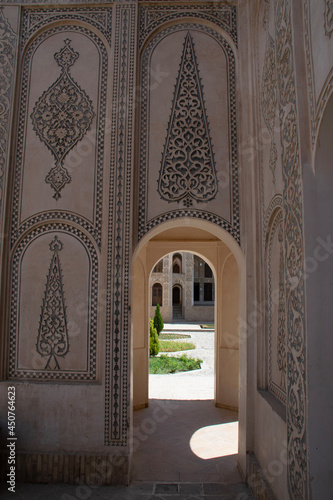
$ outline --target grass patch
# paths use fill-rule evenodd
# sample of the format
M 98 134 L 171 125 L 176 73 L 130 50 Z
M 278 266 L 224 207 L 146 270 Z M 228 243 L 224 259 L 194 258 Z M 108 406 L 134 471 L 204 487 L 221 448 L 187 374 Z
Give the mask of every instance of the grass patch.
M 193 358 L 189 357 L 185 354 L 179 357 L 173 357 L 162 354 L 160 357 L 149 357 L 149 374 L 164 374 L 195 370 L 201 368 L 201 364 L 203 361 L 199 358 Z
M 186 334 L 168 333 L 160 333 L 159 338 L 161 340 L 182 339 L 187 338 L 191 338 L 191 335 Z
M 214 328 L 214 324 L 202 324 L 199 326 L 203 329 L 212 329 Z
M 196 345 L 190 342 L 182 342 L 171 340 L 170 341 L 164 340 L 160 340 L 160 352 L 173 352 L 185 350 L 195 349 Z

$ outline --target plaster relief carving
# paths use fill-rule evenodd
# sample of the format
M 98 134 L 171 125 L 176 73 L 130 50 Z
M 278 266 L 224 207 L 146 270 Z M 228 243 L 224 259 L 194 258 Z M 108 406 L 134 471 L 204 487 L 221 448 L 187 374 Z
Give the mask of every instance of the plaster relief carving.
M 142 5 L 140 9 L 140 19 L 139 42 L 141 48 L 150 33 L 155 30 L 158 26 L 180 17 L 184 20 L 188 18 L 192 19 L 195 18 L 212 22 L 227 32 L 231 37 L 237 47 L 237 23 L 236 6 L 226 5 L 220 2 L 212 2 L 208 5 L 171 5 L 150 5 L 148 6 Z
M 268 34 L 267 39 L 262 80 L 261 103 L 263 116 L 271 138 L 271 142 L 269 160 L 269 167 L 272 172 L 273 177 L 273 181 L 275 184 L 276 176 L 275 172 L 277 159 L 277 149 L 274 140 L 274 131 L 276 114 L 277 100 L 277 81 L 275 59 L 275 49 L 274 42 L 271 36 Z
M 282 160 L 282 169 L 284 185 L 284 223 L 285 245 L 286 320 L 287 344 L 287 423 L 288 445 L 288 485 L 291 499 L 306 500 L 309 496 L 308 491 L 307 426 L 306 411 L 307 399 L 306 334 L 305 315 L 303 214 L 303 194 L 300 158 L 300 153 L 295 84 L 293 49 L 293 38 L 291 20 L 291 1 L 275 0 L 275 15 L 277 70 L 280 102 L 280 113 Z
M 140 162 L 138 228 L 138 238 L 142 237 L 148 231 L 162 222 L 180 217 L 198 218 L 210 221 L 227 230 L 236 240 L 240 241 L 239 214 L 238 158 L 237 122 L 236 118 L 235 55 L 228 41 L 219 33 L 204 25 L 192 22 L 173 25 L 164 29 L 155 35 L 144 48 L 141 59 Z M 180 70 L 179 61 L 185 61 L 184 40 L 187 39 L 192 74 L 188 73 L 188 83 L 195 81 L 194 92 L 196 104 L 193 109 L 197 115 L 190 116 L 189 109 L 181 99 L 181 92 L 185 90 L 187 80 Z M 157 87 L 155 75 L 157 67 L 161 76 Z M 186 124 L 186 112 L 190 120 Z M 200 177 L 200 169 L 204 175 Z
M 9 375 L 10 379 L 86 381 L 96 379 L 97 359 L 98 262 L 96 248 L 89 237 L 76 228 L 67 224 L 45 223 L 27 234 L 16 247 L 13 256 L 12 272 L 10 334 Z
M 268 325 L 268 389 L 280 400 L 285 404 L 286 400 L 286 327 L 285 276 L 284 253 L 283 222 L 283 213 L 281 207 L 274 211 L 270 221 L 267 243 L 267 274 L 268 280 L 267 301 L 269 306 L 268 313 L 269 320 Z
M 73 222 L 81 226 L 92 235 L 100 248 L 101 244 L 101 233 L 103 198 L 103 181 L 107 106 L 106 99 L 108 64 L 107 50 L 102 40 L 90 29 L 77 25 L 64 23 L 67 13 L 66 9 L 61 13 L 57 11 L 58 25 L 44 31 L 34 38 L 22 51 L 22 76 L 20 88 L 20 102 L 17 138 L 15 145 L 15 162 L 13 210 L 11 229 L 11 244 L 14 245 L 17 239 L 36 224 L 49 220 L 59 220 Z M 65 39 L 71 39 L 70 50 L 79 47 L 80 55 L 69 69 L 76 82 L 83 82 L 95 115 L 90 128 L 63 159 L 63 166 L 72 179 L 60 192 L 61 196 L 58 200 L 51 196 L 54 192 L 41 173 L 47 166 L 52 167 L 52 156 L 48 147 L 34 130 L 31 116 L 38 101 L 44 93 L 45 89 L 50 89 L 59 78 L 60 67 L 53 55 L 63 48 Z M 30 12 L 23 12 L 23 25 L 29 25 Z
M 193 40 L 189 31 L 186 35 L 173 101 L 172 108 L 162 160 L 162 165 L 158 185 L 160 196 L 167 201 L 182 201 L 186 207 L 192 206 L 194 198 L 197 202 L 213 200 L 217 192 L 217 183 L 214 159 L 209 129 L 198 66 L 196 58 Z
M 325 34 L 330 37 L 331 37 L 333 30 L 333 0 L 325 0 L 325 4 L 324 21 Z
M 42 142 L 50 149 L 56 160 L 56 166 L 52 168 L 44 180 L 51 185 L 55 192 L 54 196 L 56 200 L 61 197 L 60 192 L 71 179 L 67 170 L 63 165 L 64 158 L 69 152 L 82 138 L 90 128 L 94 114 L 91 101 L 85 92 L 71 77 L 69 69 L 80 55 L 70 47 L 70 39 L 65 39 L 65 45 L 54 57 L 61 68 L 61 75 L 56 81 L 39 99 L 36 103 L 31 117 L 34 130 Z
M 285 288 L 284 279 L 285 275 L 284 264 L 283 231 L 282 225 L 281 225 L 278 236 L 279 246 L 280 251 L 279 252 L 280 256 L 279 263 L 279 291 L 278 314 L 278 343 L 277 362 L 280 373 L 280 386 L 282 391 L 285 392 L 286 386 L 285 380 L 286 374 L 286 348 L 285 341 L 286 343 L 285 320 Z
M 37 352 L 42 356 L 47 357 L 47 362 L 44 369 L 60 369 L 58 358 L 63 357 L 67 354 L 69 347 L 66 313 L 61 265 L 60 261 L 59 254 L 63 247 L 62 243 L 56 235 L 50 244 L 50 249 L 53 253 L 47 278 L 45 293 L 42 306 L 37 342 Z

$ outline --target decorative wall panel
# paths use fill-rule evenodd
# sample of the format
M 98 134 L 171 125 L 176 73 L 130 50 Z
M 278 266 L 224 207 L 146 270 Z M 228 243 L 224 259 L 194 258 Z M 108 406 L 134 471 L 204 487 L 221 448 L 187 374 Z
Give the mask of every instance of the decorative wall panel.
M 60 191 L 72 180 L 64 164 L 64 159 L 72 149 L 85 135 L 91 126 L 94 115 L 92 103 L 85 91 L 74 81 L 70 73 L 70 68 L 79 56 L 79 53 L 74 51 L 71 46 L 71 40 L 65 39 L 63 48 L 53 56 L 61 68 L 61 73 L 58 79 L 42 95 L 36 102 L 31 115 L 33 128 L 38 137 L 48 148 L 55 158 L 56 164 L 48 173 L 45 180 L 55 192 L 53 196 L 57 201 L 61 196 Z
M 139 238 L 159 223 L 179 217 L 191 217 L 211 221 L 230 232 L 238 242 L 240 237 L 239 224 L 238 161 L 235 72 L 235 55 L 229 42 L 219 32 L 200 24 L 184 22 L 162 30 L 144 46 L 141 61 L 141 90 L 139 209 Z M 166 13 L 163 9 L 162 23 Z M 168 19 L 173 17 L 172 9 Z
M 286 305 L 287 351 L 287 423 L 288 445 L 288 481 L 290 497 L 294 499 L 304 500 L 309 497 L 307 445 L 307 368 L 304 277 L 304 268 L 303 207 L 303 197 L 296 95 L 296 88 L 293 49 L 293 36 L 291 10 L 291 1 L 275 0 L 274 5 L 275 10 L 276 50 L 280 113 L 282 156 L 282 167 L 284 184 L 283 199 L 284 216 Z
M 22 29 L 25 45 L 21 46 L 22 53 L 20 103 L 16 141 L 11 222 L 11 303 L 9 375 L 10 379 L 93 381 L 97 376 L 97 333 L 98 329 L 97 306 L 99 278 L 99 253 L 101 242 L 103 191 L 104 141 L 106 120 L 107 48 L 95 31 L 98 25 L 106 39 L 109 31 L 110 9 L 51 9 L 39 11 L 28 9 L 23 11 Z M 90 20 L 93 26 L 91 30 L 86 27 Z M 84 19 L 85 27 L 78 25 Z
M 162 199 L 169 202 L 176 201 L 183 201 L 184 206 L 192 206 L 194 200 L 198 202 L 208 202 L 215 198 L 218 189 L 213 152 L 206 113 L 202 87 L 192 38 L 189 31 L 185 39 L 178 77 L 173 98 L 172 110 L 168 126 L 167 137 L 164 148 L 158 183 L 158 191 Z
M 101 242 L 102 194 L 106 100 L 107 56 L 106 48 L 94 32 L 76 25 L 62 25 L 44 32 L 28 46 L 24 56 L 22 72 L 21 100 L 16 155 L 13 208 L 11 234 L 12 242 L 36 223 L 54 219 L 66 220 L 79 224 L 91 234 L 99 246 Z M 60 71 L 59 63 L 55 58 L 65 50 L 65 45 L 74 58 L 70 69 Z M 66 20 L 65 10 L 61 19 Z M 28 11 L 24 19 L 30 19 Z M 70 136 L 76 130 L 76 136 Z
M 12 268 L 10 344 L 9 377 L 18 379 L 51 380 L 94 380 L 96 375 L 97 305 L 98 283 L 98 257 L 94 246 L 83 232 L 67 224 L 48 223 L 28 233 L 20 242 L 14 252 Z
M 129 300 L 130 284 L 132 188 L 133 153 L 134 147 L 134 91 L 136 28 L 136 7 L 125 2 L 115 5 L 115 38 L 113 79 L 111 139 L 111 165 L 108 240 L 107 286 L 107 301 L 105 369 L 105 445 L 124 446 L 128 444 L 130 400 L 130 377 L 129 368 L 130 353 L 129 349 L 130 335 Z
M 277 112 L 277 80 L 275 60 L 275 48 L 273 39 L 268 33 L 267 37 L 265 59 L 262 79 L 261 102 L 263 116 L 270 135 L 271 140 L 269 156 L 269 167 L 272 173 L 274 183 L 275 183 L 276 177 L 277 149 L 275 143 L 275 124 Z

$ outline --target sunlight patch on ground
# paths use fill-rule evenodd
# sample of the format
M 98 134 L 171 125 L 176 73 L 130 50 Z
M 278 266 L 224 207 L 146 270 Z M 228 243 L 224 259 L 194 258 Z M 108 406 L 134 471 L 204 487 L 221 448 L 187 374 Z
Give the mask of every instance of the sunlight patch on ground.
M 199 429 L 193 434 L 190 440 L 190 447 L 193 453 L 198 457 L 206 460 L 224 456 L 233 455 L 238 453 L 238 421 L 234 422 L 230 422 L 222 424 L 206 426 Z

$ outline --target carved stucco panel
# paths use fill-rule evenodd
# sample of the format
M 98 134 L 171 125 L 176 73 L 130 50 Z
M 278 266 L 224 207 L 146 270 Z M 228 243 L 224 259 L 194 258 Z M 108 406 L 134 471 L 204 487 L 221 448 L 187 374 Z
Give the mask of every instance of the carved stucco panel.
M 292 21 L 290 0 L 275 0 L 274 4 L 275 12 L 276 46 L 280 114 L 282 157 L 282 166 L 284 186 L 283 193 L 285 263 L 287 347 L 287 423 L 288 445 L 288 482 L 290 497 L 294 499 L 303 500 L 307 499 L 309 495 L 309 486 L 307 444 L 307 368 L 305 306 L 303 213 L 303 192 L 301 171 L 297 105 L 296 100 Z
M 98 280 L 98 261 L 96 249 L 87 236 L 79 230 L 69 225 L 48 223 L 32 231 L 25 236 L 15 250 L 13 255 L 12 278 L 9 374 L 10 378 L 41 380 L 94 380 L 96 376 L 97 308 Z
M 227 230 L 239 241 L 238 155 L 235 86 L 235 58 L 233 50 L 227 41 L 217 32 L 199 23 L 190 22 L 169 27 L 158 33 L 146 46 L 142 55 L 141 64 L 142 82 L 140 137 L 139 224 L 139 238 L 161 222 L 178 217 L 193 217 L 214 222 Z M 205 111 L 207 119 L 203 128 L 205 140 L 202 142 L 209 146 L 204 155 L 202 148 L 198 148 L 198 160 L 201 166 L 196 168 L 196 176 L 186 175 L 190 165 L 187 161 L 181 179 L 172 175 L 175 169 L 167 173 L 167 183 L 164 182 L 166 169 L 165 161 L 170 159 L 170 148 L 175 148 L 168 139 L 176 124 L 172 117 L 176 107 L 178 95 L 177 90 L 181 90 L 182 56 L 187 35 L 192 38 L 195 49 L 196 66 L 200 75 L 199 84 L 196 88 L 196 95 L 200 97 L 200 107 Z M 214 158 L 214 162 L 209 161 L 209 168 L 201 180 L 201 170 L 206 158 Z M 186 198 L 186 205 L 181 208 L 173 193 L 173 189 L 178 197 Z M 182 125 L 181 128 L 190 147 L 194 128 L 187 136 Z M 160 78 L 157 83 L 155 77 L 158 66 Z M 218 89 L 213 86 L 215 81 L 219 82 Z M 217 76 L 212 80 L 208 75 L 213 74 Z M 207 188 L 207 178 L 212 188 Z M 166 200 L 166 186 L 168 191 Z

